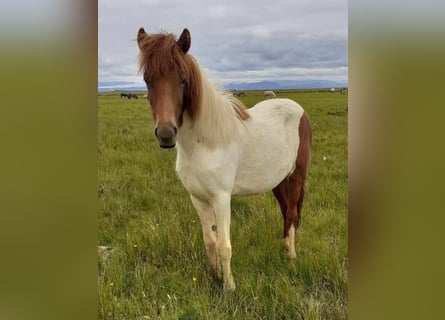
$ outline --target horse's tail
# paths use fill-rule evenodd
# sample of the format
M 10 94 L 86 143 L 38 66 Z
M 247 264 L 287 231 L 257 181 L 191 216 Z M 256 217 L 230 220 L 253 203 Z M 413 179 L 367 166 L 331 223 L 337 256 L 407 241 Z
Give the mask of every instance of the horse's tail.
M 298 215 L 296 229 L 300 225 L 301 221 L 301 215 L 302 211 L 305 192 L 305 187 L 307 175 L 307 171 L 310 161 L 312 145 L 312 129 L 310 121 L 308 115 L 305 111 L 301 117 L 300 128 L 299 126 L 300 143 L 297 158 L 297 166 L 301 166 L 300 167 L 302 171 L 301 176 L 302 182 L 300 186 L 300 193 L 299 197 L 297 201 L 297 213 Z

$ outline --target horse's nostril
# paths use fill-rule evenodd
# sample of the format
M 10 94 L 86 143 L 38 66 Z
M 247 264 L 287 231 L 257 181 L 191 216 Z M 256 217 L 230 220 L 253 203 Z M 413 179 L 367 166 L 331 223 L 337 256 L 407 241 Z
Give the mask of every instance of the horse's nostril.
M 160 147 L 165 148 L 173 148 L 176 144 L 175 138 L 177 130 L 178 129 L 174 126 L 163 126 L 158 129 L 159 128 L 155 128 L 155 135 Z
M 164 141 L 168 141 L 174 139 L 176 135 L 177 131 L 176 127 L 172 126 L 170 127 L 165 127 L 155 128 L 155 135 L 157 139 Z

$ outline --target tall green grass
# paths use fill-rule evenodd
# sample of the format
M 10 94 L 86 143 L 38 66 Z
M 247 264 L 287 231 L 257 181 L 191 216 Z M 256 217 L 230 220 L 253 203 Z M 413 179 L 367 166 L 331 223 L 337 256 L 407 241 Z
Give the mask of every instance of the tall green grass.
M 289 261 L 282 247 L 282 220 L 278 205 L 271 192 L 253 197 L 234 197 L 232 201 L 232 268 L 237 286 L 235 293 L 224 293 L 221 285 L 211 273 L 202 239 L 202 232 L 198 217 L 192 206 L 188 194 L 175 173 L 175 150 L 160 149 L 153 136 L 153 126 L 149 104 L 145 99 L 128 100 L 112 94 L 99 96 L 99 149 L 98 154 L 99 232 L 99 245 L 109 247 L 107 254 L 99 253 L 99 319 L 347 319 L 348 261 L 347 234 L 347 143 L 347 96 L 328 92 L 282 92 L 277 97 L 287 97 L 299 102 L 309 114 L 313 128 L 313 148 L 301 224 L 296 237 L 297 261 Z M 264 98 L 260 92 L 248 92 L 241 100 L 249 107 Z

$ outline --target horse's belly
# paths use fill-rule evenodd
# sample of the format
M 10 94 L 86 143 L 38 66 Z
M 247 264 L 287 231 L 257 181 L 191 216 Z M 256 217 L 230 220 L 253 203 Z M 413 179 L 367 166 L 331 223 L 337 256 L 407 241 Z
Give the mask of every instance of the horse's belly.
M 263 178 L 257 181 L 253 181 L 253 179 L 241 180 L 236 181 L 232 193 L 233 195 L 246 196 L 261 194 L 271 190 L 277 186 L 288 174 L 283 174 L 279 176 L 278 175 L 271 178 L 272 179 L 267 179 Z
M 257 162 L 246 162 L 240 165 L 235 181 L 232 194 L 237 195 L 251 195 L 263 193 L 269 191 L 278 185 L 283 180 L 294 170 L 296 155 L 293 157 L 288 149 L 285 153 L 280 153 L 280 157 L 276 152 L 274 157 L 270 154 L 265 153 L 261 156 L 266 157 Z M 246 159 L 250 159 L 254 157 L 249 157 Z

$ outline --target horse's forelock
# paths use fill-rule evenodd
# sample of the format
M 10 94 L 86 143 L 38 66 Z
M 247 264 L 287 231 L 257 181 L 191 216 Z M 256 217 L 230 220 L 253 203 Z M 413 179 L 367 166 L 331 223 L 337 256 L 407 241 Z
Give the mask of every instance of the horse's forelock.
M 152 35 L 148 35 L 140 41 L 140 54 L 139 59 L 140 67 L 140 71 L 148 74 L 151 79 L 156 79 L 167 73 L 172 72 L 174 67 L 173 62 L 177 60 L 178 53 L 174 51 L 179 51 L 174 38 L 172 34 L 156 34 Z
M 186 77 L 188 73 L 187 59 L 185 57 L 173 34 L 164 34 L 155 34 L 149 35 L 142 39 L 140 43 L 140 50 L 139 61 L 140 71 L 146 73 L 152 79 L 156 79 L 172 72 L 178 72 L 180 76 Z
M 167 34 L 162 33 L 145 36 L 139 43 L 140 49 L 139 62 L 140 70 L 149 81 L 153 81 L 173 72 L 177 72 L 179 76 L 186 81 L 186 85 L 184 97 L 184 106 L 192 118 L 194 118 L 199 109 L 201 94 L 201 79 L 199 70 L 196 61 L 188 54 L 184 54 L 175 37 L 173 34 Z

